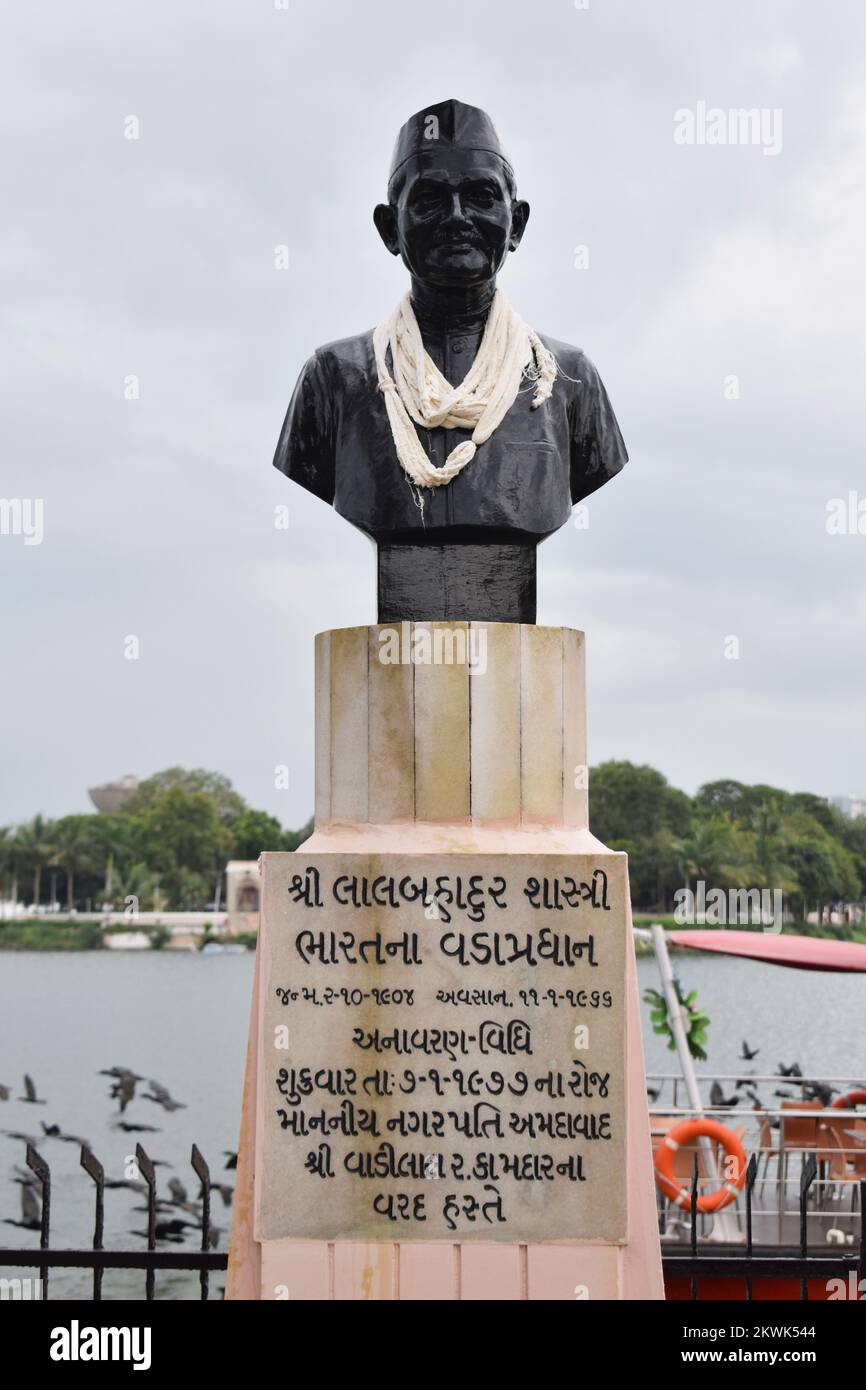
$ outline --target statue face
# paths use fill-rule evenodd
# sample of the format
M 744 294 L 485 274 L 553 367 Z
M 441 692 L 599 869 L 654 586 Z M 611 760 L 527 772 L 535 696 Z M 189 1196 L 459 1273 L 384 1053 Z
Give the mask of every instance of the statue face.
M 517 248 L 528 217 L 528 204 L 513 198 L 502 161 L 486 152 L 451 149 L 433 152 L 412 160 L 393 203 L 377 207 L 373 217 L 384 243 L 395 255 L 399 254 L 415 279 L 430 286 L 467 287 L 493 279 L 509 251 Z

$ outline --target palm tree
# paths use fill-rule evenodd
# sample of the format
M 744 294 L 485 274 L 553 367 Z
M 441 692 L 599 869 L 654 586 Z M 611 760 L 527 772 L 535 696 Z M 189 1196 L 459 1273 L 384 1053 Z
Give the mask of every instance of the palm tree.
M 17 899 L 16 858 L 15 831 L 10 827 L 0 827 L 0 890 L 4 889 L 8 875 L 9 876 L 12 890 L 10 896 L 13 901 Z M 0 902 L 3 900 L 3 892 L 0 891 Z
M 85 868 L 89 868 L 93 860 L 93 841 L 90 817 L 71 815 L 59 819 L 54 826 L 54 841 L 55 851 L 51 861 L 66 870 L 67 883 L 67 910 L 71 912 L 74 907 L 74 881 L 76 872 Z
M 16 842 L 23 860 L 29 867 L 33 875 L 33 888 L 32 901 L 35 906 L 39 906 L 41 894 L 41 875 L 44 867 L 50 859 L 53 847 L 51 837 L 51 828 L 41 815 L 36 815 L 33 820 L 18 827 L 16 833 Z
M 122 814 L 103 813 L 92 818 L 91 833 L 92 852 L 91 861 L 87 867 L 102 872 L 104 877 L 103 898 L 106 903 L 111 903 L 116 896 L 114 881 L 119 868 L 123 874 L 123 864 L 134 858 L 135 851 L 132 842 L 132 817 Z
M 775 798 L 762 803 L 753 815 L 751 823 L 753 872 L 758 887 L 776 889 L 786 894 L 797 894 L 799 887 L 795 872 L 790 863 L 792 845 L 785 826 L 783 817 Z
M 132 898 L 137 900 L 139 904 L 153 895 L 156 884 L 156 877 L 146 864 L 139 862 L 129 864 L 123 864 L 114 870 L 111 894 L 107 899 L 115 907 L 124 908 L 128 907 L 128 899 Z
M 680 841 L 677 848 L 686 888 L 690 887 L 692 877 L 720 888 L 737 879 L 747 857 L 747 846 L 741 833 L 726 815 L 720 813 L 698 821 L 689 837 Z

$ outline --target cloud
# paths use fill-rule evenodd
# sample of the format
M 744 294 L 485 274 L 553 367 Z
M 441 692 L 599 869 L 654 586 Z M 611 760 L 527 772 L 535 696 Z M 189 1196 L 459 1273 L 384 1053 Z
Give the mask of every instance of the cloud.
M 492 111 L 534 209 L 525 241 L 504 279 L 511 299 L 538 329 L 579 344 L 600 364 L 633 457 L 624 475 L 591 502 L 589 532 L 566 528 L 540 548 L 540 619 L 588 630 L 591 755 L 653 762 L 684 787 L 724 774 L 829 792 L 866 783 L 854 704 L 863 685 L 864 538 L 827 536 L 826 499 L 863 485 L 862 364 L 866 15 L 854 0 L 837 0 L 832 27 L 812 3 L 632 5 L 439 0 L 435 19 L 396 0 L 273 8 L 226 0 L 121 6 L 83 0 L 75 8 L 11 5 L 0 71 L 0 112 L 15 133 L 1 264 L 4 495 L 44 498 L 46 539 L 38 548 L 0 537 L 3 770 L 0 822 L 87 807 L 85 788 L 129 770 L 143 775 L 176 762 L 217 767 L 287 824 L 302 824 L 312 807 L 312 641 L 315 630 L 373 620 L 375 555 L 367 540 L 271 469 L 273 448 L 297 371 L 315 345 L 372 326 L 404 291 L 405 273 L 380 247 L 371 224 L 398 124 L 424 102 L 455 94 Z M 751 148 L 689 149 L 673 144 L 673 112 L 697 102 L 784 109 L 784 151 L 774 160 Z M 123 636 L 141 633 L 141 661 L 123 660 Z M 723 660 L 725 634 L 741 635 L 740 662 Z M 274 789 L 273 764 L 290 763 L 290 790 Z M 290 505 L 289 531 L 274 529 L 274 506 Z M 577 243 L 590 246 L 590 269 L 573 268 Z M 289 270 L 274 269 L 274 247 L 289 246 Z M 141 139 L 123 138 L 128 115 L 140 118 Z M 139 399 L 124 398 L 128 376 L 139 377 Z M 724 396 L 728 375 L 739 377 L 739 399 Z

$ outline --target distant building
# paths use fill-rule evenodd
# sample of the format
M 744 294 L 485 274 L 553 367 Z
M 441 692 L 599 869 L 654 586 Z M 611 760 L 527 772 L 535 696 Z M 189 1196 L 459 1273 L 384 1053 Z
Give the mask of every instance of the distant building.
M 852 819 L 862 816 L 866 816 L 866 795 L 851 793 L 847 793 L 829 797 L 830 803 L 847 817 Z
M 134 794 L 139 785 L 139 780 L 130 774 L 113 782 L 90 789 L 88 793 L 93 803 L 99 812 L 107 814 L 118 813 Z
M 257 861 L 247 861 L 231 860 L 226 867 L 226 928 L 229 933 L 248 932 L 257 932 L 259 927 L 261 888 L 261 879 Z

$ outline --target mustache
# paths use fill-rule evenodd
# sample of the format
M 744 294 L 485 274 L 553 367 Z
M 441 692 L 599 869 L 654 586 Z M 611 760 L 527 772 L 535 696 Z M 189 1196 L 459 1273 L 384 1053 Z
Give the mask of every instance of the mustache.
M 469 244 L 475 246 L 483 245 L 483 238 L 472 230 L 456 232 L 439 232 L 434 239 L 434 246 L 446 246 L 454 244 Z

